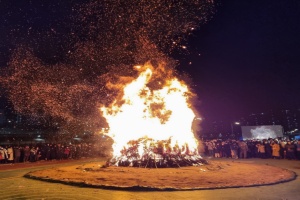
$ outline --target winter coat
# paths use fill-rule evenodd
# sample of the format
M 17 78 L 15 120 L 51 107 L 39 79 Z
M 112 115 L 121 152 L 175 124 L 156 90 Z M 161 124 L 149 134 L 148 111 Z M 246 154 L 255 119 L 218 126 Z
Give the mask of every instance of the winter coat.
M 263 153 L 265 153 L 265 145 L 263 144 L 259 144 L 257 145 L 258 151 L 258 152 Z
M 280 145 L 275 143 L 273 144 L 272 145 L 272 156 L 276 157 L 280 157 Z
M 9 161 L 13 161 L 14 159 L 13 149 L 14 148 L 10 147 L 7 149 L 8 159 Z
M 4 160 L 5 159 L 5 155 L 4 150 L 3 148 L 0 148 L 0 160 Z

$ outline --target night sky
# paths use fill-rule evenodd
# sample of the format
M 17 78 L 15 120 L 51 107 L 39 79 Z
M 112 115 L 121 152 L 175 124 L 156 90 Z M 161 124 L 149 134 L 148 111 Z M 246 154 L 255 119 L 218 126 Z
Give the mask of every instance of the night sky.
M 181 68 L 192 76 L 201 104 L 199 111 L 206 120 L 233 120 L 257 112 L 264 112 L 274 109 L 299 108 L 300 96 L 299 72 L 300 58 L 300 2 L 296 0 L 254 0 L 250 1 L 232 0 L 218 1 L 216 13 L 210 21 L 199 28 L 189 40 L 188 47 L 190 54 L 179 56 Z M 0 29 L 0 66 L 4 67 L 9 60 L 12 51 L 17 45 L 28 42 L 37 49 L 43 49 L 44 54 L 40 56 L 49 61 L 62 59 L 64 54 L 59 52 L 68 52 L 71 45 L 69 41 L 70 28 L 68 16 L 71 12 L 75 1 L 62 1 L 54 0 L 49 6 L 33 1 L 6 1 L 0 0 L 0 18 L 1 22 Z M 53 36 L 51 42 L 43 40 L 42 34 Z
M 221 2 L 213 19 L 199 30 L 191 41 L 191 45 L 197 50 L 188 69 L 197 84 L 197 92 L 202 103 L 201 108 L 201 112 L 205 118 L 211 121 L 216 120 L 236 120 L 248 116 L 252 113 L 258 113 L 267 112 L 271 110 L 290 109 L 299 109 L 300 103 L 300 17 L 300 2 L 295 0 L 286 1 L 284 0 L 243 1 L 237 0 L 230 0 Z M 201 56 L 196 56 L 197 51 Z M 186 63 L 190 62 L 186 59 Z

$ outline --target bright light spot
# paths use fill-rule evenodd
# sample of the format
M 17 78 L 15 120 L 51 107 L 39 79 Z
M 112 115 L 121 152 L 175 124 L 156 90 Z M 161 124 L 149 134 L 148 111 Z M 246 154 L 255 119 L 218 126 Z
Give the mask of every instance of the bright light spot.
M 166 141 L 170 141 L 171 147 L 185 147 L 188 145 L 189 152 L 197 152 L 198 143 L 192 131 L 192 123 L 196 116 L 188 103 L 188 86 L 174 77 L 170 77 L 160 88 L 152 89 L 148 85 L 151 79 L 157 73 L 152 66 L 146 64 L 140 68 L 138 77 L 127 85 L 121 85 L 124 94 L 120 99 L 116 99 L 112 104 L 107 107 L 100 108 L 109 125 L 109 129 L 106 134 L 112 138 L 114 142 L 113 147 L 113 155 L 117 157 L 121 156 L 122 149 L 130 147 L 130 141 L 136 141 L 142 138 L 143 139 L 151 138 L 153 142 Z M 151 145 L 148 141 L 144 143 L 139 143 L 139 155 L 142 156 L 147 148 Z

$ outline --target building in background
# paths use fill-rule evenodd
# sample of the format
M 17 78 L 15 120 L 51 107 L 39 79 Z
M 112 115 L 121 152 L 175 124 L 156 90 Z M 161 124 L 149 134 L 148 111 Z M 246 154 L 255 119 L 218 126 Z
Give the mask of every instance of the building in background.
M 300 135 L 300 109 L 284 109 L 280 110 L 271 110 L 266 112 L 252 113 L 246 116 L 241 117 L 234 120 L 227 119 L 225 120 L 218 120 L 220 121 L 205 119 L 202 124 L 203 128 L 203 138 L 234 138 L 239 139 L 242 135 L 241 126 L 259 126 L 268 125 L 266 126 L 275 125 L 279 125 L 283 127 L 283 134 L 286 136 Z

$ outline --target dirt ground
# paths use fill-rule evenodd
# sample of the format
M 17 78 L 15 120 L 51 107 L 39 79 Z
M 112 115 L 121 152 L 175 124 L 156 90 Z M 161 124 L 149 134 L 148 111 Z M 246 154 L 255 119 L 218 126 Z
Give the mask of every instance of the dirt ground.
M 267 165 L 249 164 L 241 163 L 236 160 L 221 160 L 219 161 L 210 161 L 208 165 L 176 168 L 150 168 L 116 167 L 115 166 L 107 167 L 102 167 L 106 164 L 103 162 L 93 162 L 80 165 L 76 165 L 64 167 L 53 168 L 31 172 L 25 175 L 25 177 L 54 182 L 58 182 L 75 185 L 93 187 L 112 189 L 145 190 L 185 190 L 226 188 L 233 187 L 243 187 L 273 184 L 284 182 L 295 179 L 296 175 L 294 172 L 276 167 Z

